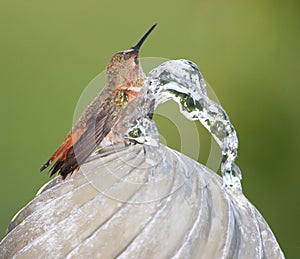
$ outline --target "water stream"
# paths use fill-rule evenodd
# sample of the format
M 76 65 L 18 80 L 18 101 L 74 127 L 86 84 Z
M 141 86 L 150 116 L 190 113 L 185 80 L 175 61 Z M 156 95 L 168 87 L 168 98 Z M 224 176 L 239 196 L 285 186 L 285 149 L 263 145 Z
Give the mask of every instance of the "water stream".
M 208 130 L 221 148 L 222 154 L 221 170 L 223 178 L 223 183 L 225 187 L 241 190 L 241 185 L 240 181 L 242 177 L 241 171 L 235 163 L 238 152 L 238 141 L 237 134 L 225 111 L 221 106 L 210 99 L 207 94 L 206 85 L 205 81 L 197 66 L 193 62 L 186 60 L 173 60 L 165 62 L 152 70 L 151 70 L 139 95 L 125 112 L 125 119 L 116 127 L 115 132 L 129 139 L 152 146 L 155 146 L 158 141 L 159 135 L 152 117 L 155 109 L 158 105 L 171 99 L 178 103 L 181 113 L 190 120 L 199 120 L 204 127 Z

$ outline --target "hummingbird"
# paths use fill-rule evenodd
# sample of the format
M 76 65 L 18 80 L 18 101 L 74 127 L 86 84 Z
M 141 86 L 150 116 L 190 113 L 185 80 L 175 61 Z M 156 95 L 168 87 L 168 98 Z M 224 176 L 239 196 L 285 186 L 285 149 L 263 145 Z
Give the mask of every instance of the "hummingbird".
M 105 138 L 109 138 L 112 129 L 118 122 L 121 113 L 137 96 L 144 83 L 145 77 L 139 58 L 139 51 L 145 40 L 156 26 L 158 24 L 154 24 L 143 36 L 136 45 L 127 50 L 121 51 L 113 55 L 108 64 L 106 70 L 107 81 L 106 85 L 102 90 L 85 110 L 69 132 L 59 147 L 48 160 L 40 169 L 41 172 L 54 163 L 49 172 L 51 176 L 57 173 L 64 179 L 80 169 L 79 168 L 100 144 Z

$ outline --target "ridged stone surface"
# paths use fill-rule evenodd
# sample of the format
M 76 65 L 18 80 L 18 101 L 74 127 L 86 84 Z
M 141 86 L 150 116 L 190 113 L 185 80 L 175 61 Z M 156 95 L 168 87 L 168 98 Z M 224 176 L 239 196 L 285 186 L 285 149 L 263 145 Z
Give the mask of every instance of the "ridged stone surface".
M 241 192 L 223 188 L 221 178 L 209 169 L 176 151 L 161 145 L 157 148 L 144 147 L 140 145 L 133 145 L 126 147 L 117 146 L 109 148 L 89 160 L 75 176 L 63 181 L 57 177 L 44 186 L 37 196 L 16 215 L 10 225 L 10 231 L 0 244 L 0 258 L 168 258 L 284 258 L 281 250 L 269 226 L 260 214 Z

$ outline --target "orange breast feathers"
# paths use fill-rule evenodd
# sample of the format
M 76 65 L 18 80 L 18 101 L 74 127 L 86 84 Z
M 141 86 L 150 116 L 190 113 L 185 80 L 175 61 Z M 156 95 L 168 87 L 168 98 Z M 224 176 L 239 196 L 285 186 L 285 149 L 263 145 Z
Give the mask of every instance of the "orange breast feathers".
M 137 91 L 131 90 L 126 90 L 126 94 L 128 98 L 128 103 L 129 103 L 138 96 L 139 93 Z

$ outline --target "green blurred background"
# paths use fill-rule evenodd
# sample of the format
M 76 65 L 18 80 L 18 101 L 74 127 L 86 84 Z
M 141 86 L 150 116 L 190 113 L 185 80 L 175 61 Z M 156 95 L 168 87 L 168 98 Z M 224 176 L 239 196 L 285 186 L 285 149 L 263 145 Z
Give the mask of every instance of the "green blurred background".
M 180 1 L 176 0 L 170 1 L 95 1 L 62 0 L 42 1 L 0 0 L 0 10 L 1 46 L 0 50 L 1 116 L 0 240 L 5 234 L 5 229 L 14 214 L 33 198 L 38 189 L 49 179 L 46 173 L 39 174 L 40 166 L 58 146 L 71 126 L 74 109 L 82 91 L 93 78 L 104 69 L 111 55 L 116 52 L 131 47 L 154 21 L 159 24 L 142 48 L 141 57 L 187 58 L 197 63 L 206 79 L 210 83 L 238 132 L 240 143 L 238 163 L 243 172 L 243 191 L 267 220 L 287 257 L 300 258 L 300 193 L 299 188 L 300 176 L 299 169 L 300 122 L 299 118 L 300 70 L 300 9 L 297 1 L 254 0 L 250 2 L 234 0 L 230 1 Z M 164 130 L 169 122 L 158 119 L 159 127 L 170 145 L 177 148 L 176 133 L 168 136 L 171 130 Z M 203 146 L 203 161 L 209 150 L 209 135 L 200 128 L 201 142 Z

